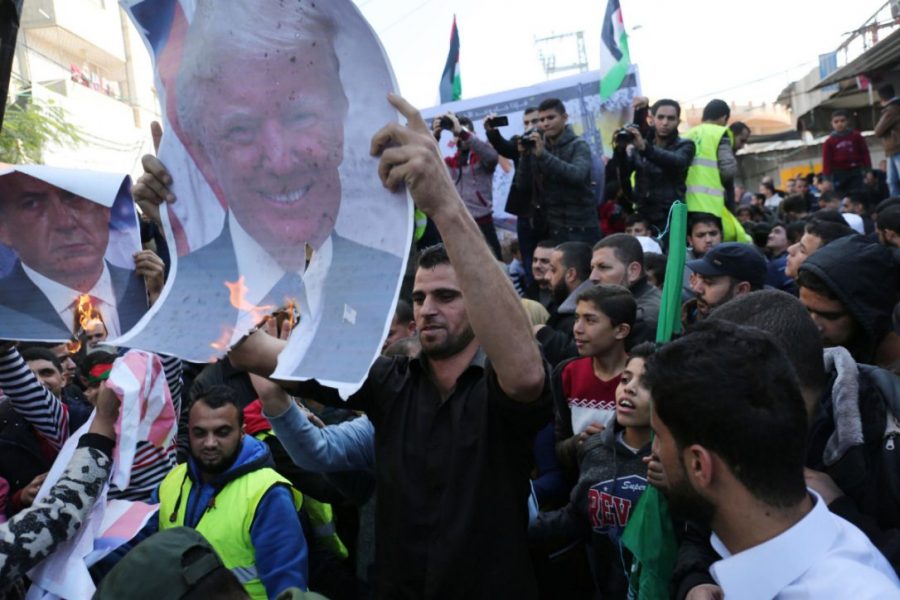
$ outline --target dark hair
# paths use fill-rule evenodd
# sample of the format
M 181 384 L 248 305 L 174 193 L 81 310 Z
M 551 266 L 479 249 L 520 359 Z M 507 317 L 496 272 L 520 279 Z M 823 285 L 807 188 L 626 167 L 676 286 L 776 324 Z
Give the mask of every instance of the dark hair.
M 804 233 L 806 228 L 806 221 L 802 220 L 798 220 L 788 224 L 785 229 L 788 240 L 791 245 L 798 242 Z
M 625 216 L 625 227 L 632 226 L 638 223 L 645 223 L 649 229 L 651 225 L 650 221 L 645 217 L 639 213 L 633 213 Z
M 892 84 L 886 83 L 881 85 L 877 88 L 877 92 L 880 98 L 884 100 L 889 100 L 895 97 L 895 90 Z
M 554 240 L 550 239 L 545 239 L 540 241 L 536 244 L 536 248 L 549 249 L 555 248 L 557 244 Z
M 781 205 L 781 212 L 786 213 L 790 212 L 797 213 L 803 213 L 807 212 L 807 202 L 805 198 L 799 195 L 791 195 L 784 199 Z
M 874 212 L 877 216 L 883 211 L 894 206 L 900 206 L 900 197 L 892 197 L 881 201 L 877 205 Z
M 853 235 L 855 232 L 840 216 L 840 222 L 836 222 L 830 219 L 823 219 L 816 216 L 818 212 L 806 224 L 805 232 L 821 239 L 823 246 L 835 240 L 849 235 Z M 832 212 L 836 213 L 836 211 L 817 211 L 820 212 Z
M 900 206 L 894 206 L 882 211 L 878 215 L 878 219 L 876 223 L 877 229 L 884 231 L 892 231 L 896 233 L 900 233 Z
M 613 248 L 615 256 L 617 260 L 623 263 L 626 267 L 633 262 L 637 262 L 643 267 L 644 253 L 640 242 L 633 236 L 622 233 L 617 233 L 608 236 L 602 239 L 594 245 L 593 250 L 595 251 L 602 248 Z
M 837 117 L 841 117 L 849 119 L 849 113 L 847 110 L 843 109 L 837 109 L 832 112 L 831 118 L 833 119 Z
M 847 225 L 846 221 L 838 210 L 832 209 L 819 209 L 809 216 L 809 221 L 822 221 L 840 224 Z
M 422 269 L 433 269 L 440 265 L 450 265 L 450 260 L 443 243 L 440 243 L 424 248 L 419 254 L 417 262 L 417 268 Z
M 524 109 L 523 114 L 527 114 L 538 111 L 538 107 L 534 106 L 529 106 Z
M 395 316 L 398 323 L 408 323 L 414 320 L 414 313 L 410 303 L 402 299 L 398 299 L 395 311 Z
M 765 201 L 765 195 L 761 193 L 754 193 L 753 196 L 755 198 L 762 201 Z
M 829 191 L 822 192 L 818 202 L 832 202 L 838 198 L 835 192 L 829 190 Z
M 575 241 L 570 242 L 565 242 L 556 246 L 555 250 L 561 252 L 561 262 L 564 270 L 575 269 L 579 281 L 589 280 L 591 269 L 590 265 L 592 254 L 591 248 L 587 243 Z
M 676 109 L 676 117 L 680 118 L 681 112 L 681 108 L 680 104 L 676 101 L 672 99 L 666 98 L 657 100 L 651 107 L 650 110 L 651 114 L 655 116 L 659 108 L 666 106 L 670 106 Z
M 775 191 L 775 187 L 774 182 L 768 181 L 764 181 L 760 183 L 762 184 L 761 185 L 768 190 L 774 193 Z
M 810 269 L 804 269 L 801 265 L 796 282 L 799 287 L 806 288 L 813 292 L 831 300 L 840 301 L 838 297 L 824 281 Z
M 62 367 L 61 362 L 57 356 L 53 352 L 46 348 L 33 347 L 23 350 L 21 353 L 22 358 L 26 363 L 29 362 L 39 360 L 45 360 L 52 363 L 59 372 L 62 372 Z
M 745 131 L 750 132 L 750 127 L 745 123 L 741 121 L 734 121 L 729 127 L 733 135 L 737 136 L 741 134 Z
M 624 323 L 633 327 L 636 318 L 637 306 L 634 297 L 628 289 L 622 286 L 610 284 L 599 284 L 582 291 L 577 297 L 577 302 L 591 302 L 601 312 L 608 317 L 614 326 Z
M 821 335 L 802 303 L 795 297 L 785 292 L 777 290 L 761 290 L 750 294 L 740 295 L 713 310 L 709 318 L 717 319 L 760 329 L 772 335 L 795 369 L 801 388 L 815 392 L 821 392 L 828 383 L 823 363 L 823 344 Z
M 803 473 L 807 432 L 807 415 L 794 369 L 771 336 L 759 330 L 714 319 L 698 323 L 691 333 L 664 346 L 647 360 L 643 381 L 652 394 L 656 414 L 671 433 L 679 450 L 695 443 L 720 456 L 731 472 L 755 498 L 775 507 L 789 507 L 800 501 L 806 493 Z M 710 392 L 728 381 L 729 392 L 725 394 Z
M 474 125 L 472 121 L 469 117 L 461 115 L 457 115 L 457 118 L 460 124 L 471 132 L 474 132 Z
M 552 110 L 556 112 L 561 115 L 567 114 L 564 103 L 560 99 L 556 98 L 549 98 L 544 100 L 539 104 L 538 109 L 540 111 L 545 111 Z
M 230 405 L 236 408 L 238 415 L 238 422 L 239 426 L 243 424 L 243 410 L 239 402 L 237 394 L 233 388 L 227 385 L 218 384 L 210 387 L 200 392 L 193 398 L 188 409 L 188 415 L 196 404 L 201 402 L 210 408 L 215 409 L 219 409 Z
M 702 114 L 702 121 L 711 121 L 730 117 L 730 107 L 726 102 L 720 99 L 713 99 L 704 108 Z
M 651 252 L 644 253 L 644 271 L 648 272 L 652 271 L 656 274 L 654 279 L 657 279 L 660 285 L 664 284 L 667 259 L 663 254 Z
M 654 342 L 647 341 L 637 344 L 628 351 L 628 355 L 629 359 L 634 358 L 639 358 L 646 359 L 655 354 L 661 346 Z
M 692 234 L 694 227 L 701 224 L 715 225 L 722 233 L 722 222 L 720 218 L 710 213 L 700 212 L 693 212 L 689 214 L 687 232 L 689 237 Z

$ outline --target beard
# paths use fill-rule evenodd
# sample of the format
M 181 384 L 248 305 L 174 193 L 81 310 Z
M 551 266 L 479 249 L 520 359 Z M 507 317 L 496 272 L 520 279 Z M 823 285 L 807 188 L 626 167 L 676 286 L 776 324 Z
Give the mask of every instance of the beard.
M 463 331 L 456 335 L 451 335 L 448 330 L 448 335 L 442 342 L 431 344 L 423 343 L 420 335 L 421 350 L 423 355 L 430 359 L 446 359 L 460 352 L 468 346 L 475 337 L 471 326 L 467 326 Z
M 239 444 L 232 454 L 223 456 L 214 462 L 205 461 L 201 456 L 193 456 L 200 471 L 205 474 L 211 476 L 217 476 L 229 470 L 235 462 L 241 447 Z
M 568 297 L 570 293 L 564 281 L 561 281 L 551 288 L 552 297 L 557 306 L 561 305 Z
M 682 465 L 679 479 L 675 482 L 669 481 L 669 485 L 664 491 L 667 500 L 673 517 L 680 520 L 691 520 L 709 527 L 716 512 L 715 505 L 699 494 L 691 485 L 686 476 Z

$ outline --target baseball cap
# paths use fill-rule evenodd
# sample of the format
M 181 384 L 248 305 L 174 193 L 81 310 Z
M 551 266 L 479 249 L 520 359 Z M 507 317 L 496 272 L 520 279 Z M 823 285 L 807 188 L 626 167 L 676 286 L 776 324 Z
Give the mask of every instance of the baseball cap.
M 759 289 L 764 286 L 767 270 L 767 264 L 766 260 L 755 247 L 748 244 L 736 242 L 727 242 L 715 246 L 700 259 L 690 261 L 686 264 L 693 272 L 706 276 L 719 276 L 728 275 L 739 281 L 748 281 L 754 289 Z
M 133 548 L 103 579 L 93 597 L 94 600 L 108 600 L 126 598 L 130 600 L 163 600 L 180 598 L 189 592 L 205 577 L 224 565 L 214 549 L 202 535 L 192 528 L 180 527 L 162 531 L 151 536 Z

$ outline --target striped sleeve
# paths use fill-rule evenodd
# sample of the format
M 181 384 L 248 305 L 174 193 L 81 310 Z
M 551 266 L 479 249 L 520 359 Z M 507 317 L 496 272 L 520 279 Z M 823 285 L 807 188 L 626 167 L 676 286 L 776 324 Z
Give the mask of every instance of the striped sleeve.
M 158 354 L 161 360 L 173 403 L 174 409 L 176 416 L 180 414 L 183 386 L 183 365 L 181 359 L 174 356 L 170 356 Z
M 0 387 L 9 398 L 15 411 L 28 421 L 54 449 L 59 450 L 68 438 L 68 414 L 67 407 L 43 385 L 28 367 L 16 348 L 12 348 L 0 355 Z

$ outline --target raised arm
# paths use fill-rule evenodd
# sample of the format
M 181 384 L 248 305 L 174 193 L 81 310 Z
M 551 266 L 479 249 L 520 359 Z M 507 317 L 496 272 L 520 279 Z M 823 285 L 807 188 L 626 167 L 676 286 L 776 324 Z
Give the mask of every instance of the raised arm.
M 401 97 L 389 94 L 389 100 L 408 120 L 406 127 L 392 122 L 376 134 L 372 141 L 371 153 L 380 157 L 379 174 L 385 186 L 395 190 L 405 183 L 417 206 L 431 218 L 441 234 L 465 300 L 470 323 L 477 338 L 492 363 L 502 390 L 512 399 L 523 402 L 532 402 L 540 396 L 545 382 L 544 364 L 532 335 L 529 321 L 511 283 L 497 264 L 478 227 L 466 209 L 446 171 L 438 146 L 418 111 Z
M 17 349 L 7 344 L 0 344 L 0 387 L 9 398 L 15 411 L 29 422 L 57 452 L 68 438 L 68 416 L 67 407 L 42 384 L 29 368 Z
M 74 536 L 91 510 L 111 470 L 115 434 L 114 426 L 118 413 L 118 400 L 112 390 L 102 390 L 98 399 L 97 411 L 88 433 L 80 438 L 78 445 L 62 476 L 45 497 L 0 526 L 0 583 L 13 582 L 55 550 L 59 544 Z

